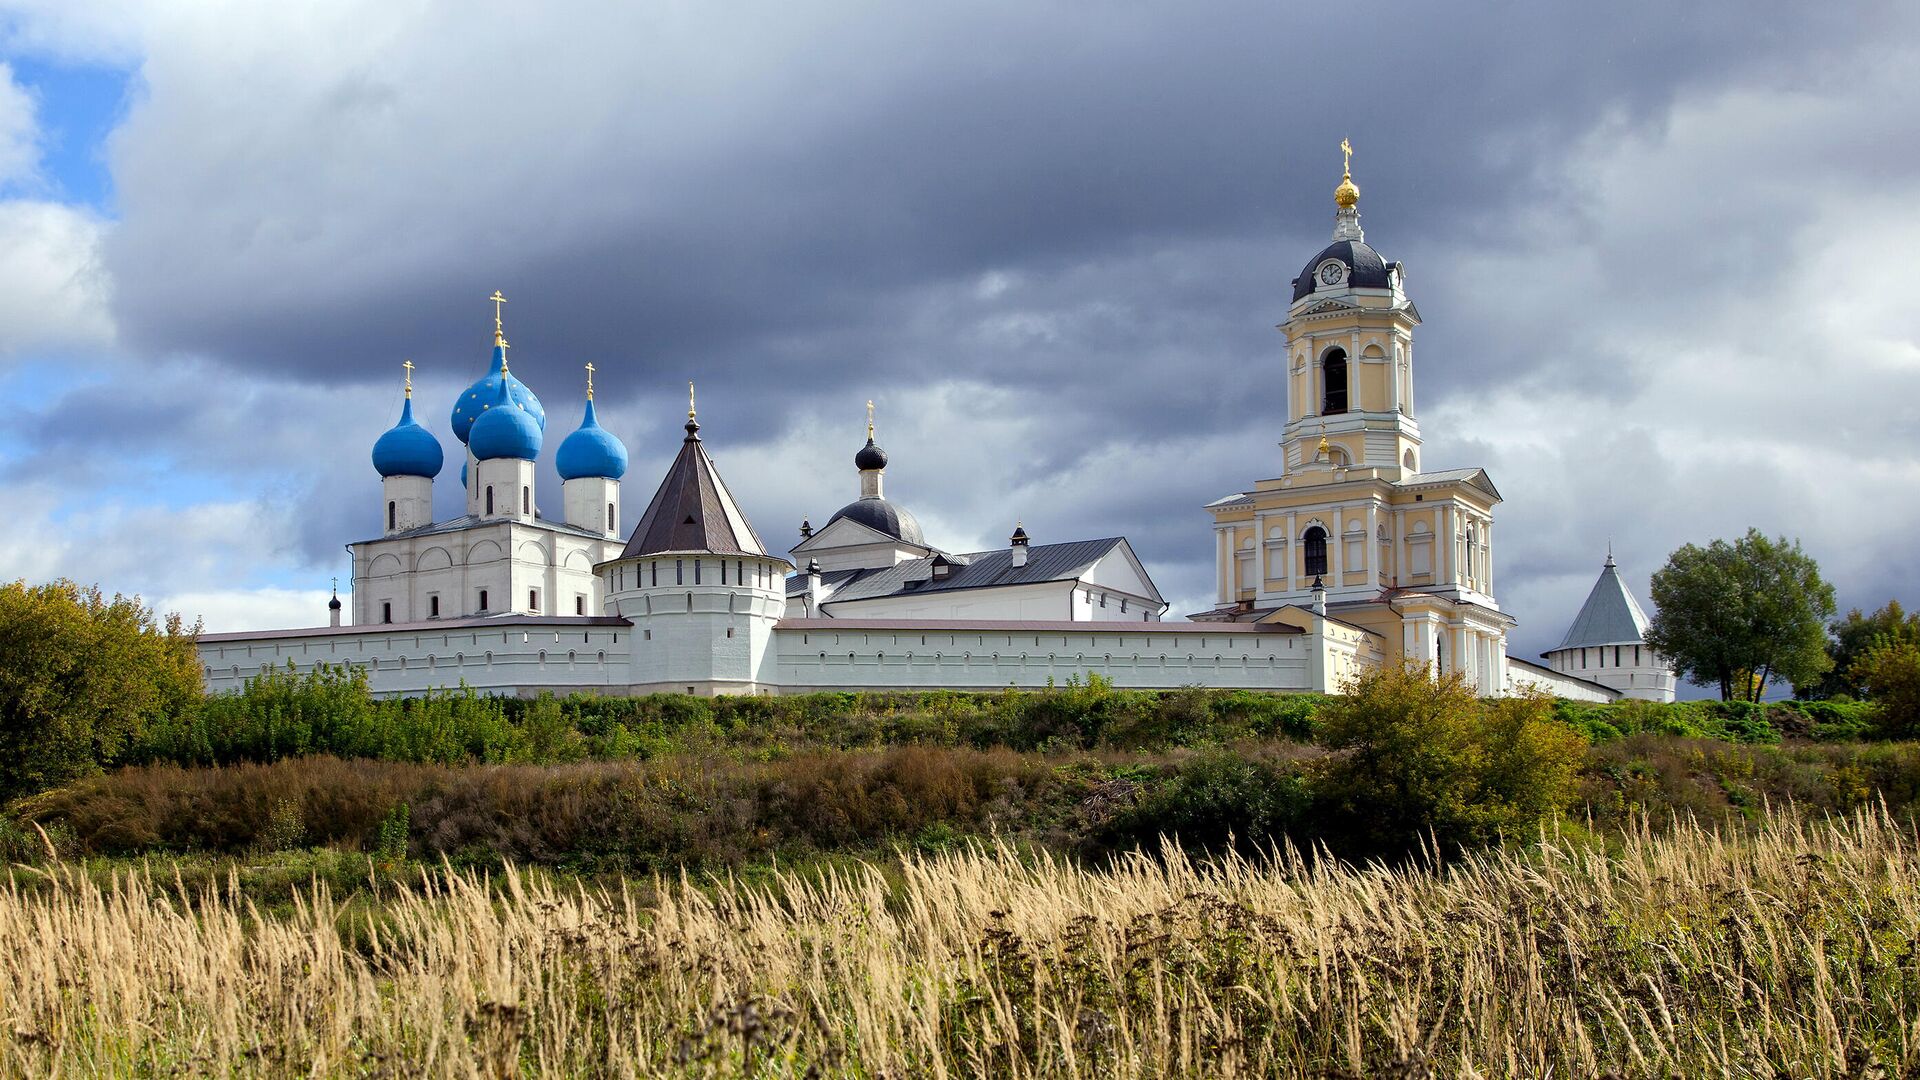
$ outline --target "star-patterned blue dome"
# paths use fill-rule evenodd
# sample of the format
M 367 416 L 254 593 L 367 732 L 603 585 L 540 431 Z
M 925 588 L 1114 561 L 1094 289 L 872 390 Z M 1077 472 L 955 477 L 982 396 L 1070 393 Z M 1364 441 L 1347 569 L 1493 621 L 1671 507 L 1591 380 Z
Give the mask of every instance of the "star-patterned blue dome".
M 409 476 L 434 478 L 445 464 L 442 448 L 434 436 L 413 418 L 410 396 L 405 402 L 399 422 L 376 441 L 372 450 L 372 463 L 382 477 Z
M 545 429 L 545 412 L 539 400 L 527 386 L 511 374 L 507 367 L 505 343 L 497 343 L 493 350 L 491 369 L 488 374 L 460 393 L 451 412 L 451 425 L 455 437 L 465 444 L 469 442 L 472 427 L 497 399 L 501 388 L 505 387 L 510 401 L 531 416 L 540 431 Z
M 567 436 L 558 449 L 556 457 L 556 467 L 563 480 L 594 477 L 617 480 L 622 478 L 628 466 L 628 452 L 619 439 L 598 424 L 593 400 L 589 398 L 586 403 L 584 417 L 579 428 Z

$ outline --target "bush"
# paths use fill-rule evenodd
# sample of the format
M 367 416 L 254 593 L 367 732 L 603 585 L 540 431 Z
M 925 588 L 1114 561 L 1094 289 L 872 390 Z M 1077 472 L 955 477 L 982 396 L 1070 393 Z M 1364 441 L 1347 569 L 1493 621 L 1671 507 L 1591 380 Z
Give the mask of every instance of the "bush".
M 191 711 L 200 697 L 201 673 L 193 643 L 199 627 L 186 627 L 177 615 L 159 618 L 136 598 L 103 596 L 100 590 L 64 580 L 31 588 L 22 581 L 0 584 L 0 800 L 51 787 L 115 762 L 148 726 Z
M 1170 776 L 1150 786 L 1131 803 L 1100 824 L 1095 833 L 1105 847 L 1153 846 L 1163 837 L 1176 839 L 1185 847 L 1205 849 L 1220 847 L 1230 842 L 1244 849 L 1261 850 L 1283 835 L 1303 839 L 1314 795 L 1308 775 L 1298 760 L 1253 758 L 1239 749 L 1220 747 L 1202 751 L 1173 769 Z
M 1329 824 L 1351 846 L 1361 850 L 1398 851 L 1430 834 L 1449 847 L 1488 842 L 1502 834 L 1530 828 L 1570 801 L 1586 740 L 1578 731 L 1554 720 L 1551 699 L 1534 696 L 1481 701 L 1458 674 L 1434 677 L 1421 665 L 1409 664 L 1368 673 L 1354 680 L 1345 697 L 1331 701 L 1323 712 L 1323 740 L 1338 753 L 1327 762 L 1319 788 Z
M 1910 641 L 1889 639 L 1877 641 L 1854 664 L 1853 677 L 1866 687 L 1872 698 L 1871 715 L 1874 726 L 1882 736 L 1890 738 L 1912 738 L 1920 735 L 1920 646 Z

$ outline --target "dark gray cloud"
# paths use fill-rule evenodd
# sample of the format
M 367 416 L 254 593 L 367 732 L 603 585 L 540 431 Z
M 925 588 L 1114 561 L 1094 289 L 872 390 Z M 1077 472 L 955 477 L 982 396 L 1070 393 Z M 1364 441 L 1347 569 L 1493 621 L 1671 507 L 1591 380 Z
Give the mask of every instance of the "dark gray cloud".
M 998 544 L 1016 517 L 1040 538 L 1128 534 L 1181 612 L 1210 599 L 1206 501 L 1274 473 L 1285 404 L 1276 334 L 1291 278 L 1326 239 L 1341 135 L 1354 138 L 1368 238 L 1405 264 L 1425 319 L 1417 350 L 1429 463 L 1487 465 L 1509 499 L 1498 525 L 1503 599 L 1524 619 L 1516 653 L 1552 645 L 1612 537 L 1639 584 L 1673 545 L 1754 525 L 1817 539 L 1851 603 L 1920 585 L 1885 556 L 1918 520 L 1910 511 L 1850 532 L 1832 514 L 1873 515 L 1873 491 L 1916 479 L 1914 375 L 1900 363 L 1920 331 L 1893 282 L 1911 276 L 1920 223 L 1896 204 L 1920 187 L 1912 146 L 1916 14 L 1901 5 L 1645 4 L 1291 9 L 1267 4 L 736 7 L 694 11 L 639 8 L 479 21 L 456 7 L 330 9 L 296 25 L 283 14 L 176 12 L 139 30 L 144 93 L 110 147 L 121 214 L 100 249 L 120 341 L 156 384 L 137 401 L 98 385 L 47 406 L 1 482 L 56 469 L 81 484 L 112 473 L 111 455 L 215 475 L 295 518 L 297 561 L 323 569 L 378 519 L 366 448 L 396 410 L 392 366 L 404 355 L 423 364 L 420 417 L 447 439 L 445 402 L 486 364 L 489 289 L 505 290 L 515 366 L 548 405 L 548 454 L 579 416 L 579 363 L 596 362 L 603 418 L 634 451 L 626 503 L 636 516 L 679 441 L 685 379 L 699 379 L 708 444 L 770 544 L 851 498 L 862 400 L 878 400 L 892 488 L 946 545 Z M 1861 362 L 1824 385 L 1797 381 L 1795 360 L 1840 348 Z M 441 477 L 440 509 L 458 512 L 457 458 Z M 557 513 L 559 489 L 546 469 L 542 506 Z

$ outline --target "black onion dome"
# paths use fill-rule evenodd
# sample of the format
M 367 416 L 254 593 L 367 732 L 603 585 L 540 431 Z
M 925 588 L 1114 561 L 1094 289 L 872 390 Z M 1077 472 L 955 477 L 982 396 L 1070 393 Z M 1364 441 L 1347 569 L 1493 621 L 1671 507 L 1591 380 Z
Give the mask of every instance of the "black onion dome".
M 1314 293 L 1317 285 L 1317 272 L 1320 266 L 1329 259 L 1335 259 L 1345 264 L 1348 272 L 1345 288 L 1389 288 L 1389 264 L 1373 249 L 1362 240 L 1337 240 L 1312 257 L 1293 281 L 1293 299 L 1297 301 Z
M 884 450 L 878 447 L 870 436 L 864 447 L 857 452 L 855 460 L 856 468 L 863 471 L 884 469 L 888 462 L 888 458 Z
M 863 525 L 908 544 L 926 547 L 920 526 L 912 514 L 904 509 L 880 497 L 864 497 L 843 507 L 833 515 L 828 524 L 843 519 Z

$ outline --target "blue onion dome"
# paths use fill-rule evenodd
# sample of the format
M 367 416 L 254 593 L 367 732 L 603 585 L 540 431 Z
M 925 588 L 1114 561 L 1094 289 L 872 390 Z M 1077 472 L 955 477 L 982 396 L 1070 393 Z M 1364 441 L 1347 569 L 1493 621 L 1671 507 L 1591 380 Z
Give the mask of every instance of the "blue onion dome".
M 527 407 L 512 399 L 510 387 L 503 381 L 497 385 L 496 398 L 470 427 L 468 445 L 475 458 L 481 460 L 512 458 L 531 461 L 537 459 L 542 443 L 542 429 Z
M 545 429 L 545 414 L 541 403 L 527 386 L 511 374 L 507 367 L 505 342 L 499 342 L 494 347 L 491 368 L 488 374 L 460 393 L 451 414 L 451 424 L 454 436 L 464 443 L 470 442 L 470 431 L 479 418 L 497 398 L 500 390 L 504 386 L 511 401 L 531 416 L 541 431 Z
M 619 439 L 598 424 L 593 399 L 586 401 L 584 417 L 580 427 L 564 439 L 556 453 L 556 467 L 562 479 L 599 478 L 620 480 L 628 467 L 628 452 Z
M 876 470 L 884 469 L 888 462 L 888 458 L 884 450 L 878 447 L 870 435 L 864 447 L 857 452 L 855 460 L 856 468 L 861 471 Z
M 442 447 L 434 436 L 413 418 L 410 396 L 405 402 L 399 422 L 378 439 L 372 448 L 372 463 L 382 477 L 409 476 L 432 478 L 438 474 L 444 463 Z

